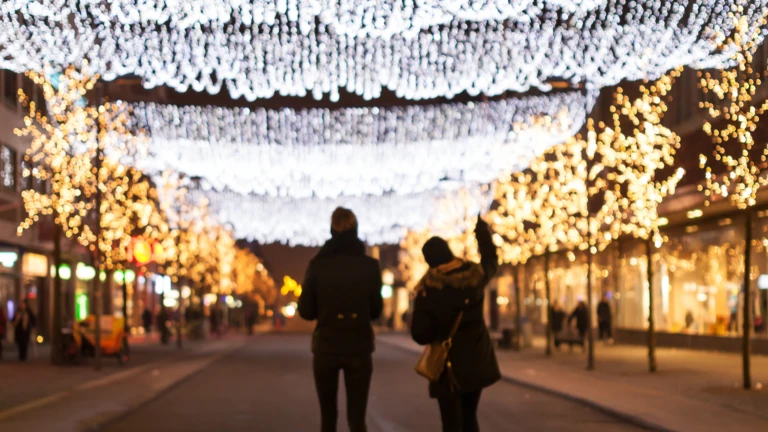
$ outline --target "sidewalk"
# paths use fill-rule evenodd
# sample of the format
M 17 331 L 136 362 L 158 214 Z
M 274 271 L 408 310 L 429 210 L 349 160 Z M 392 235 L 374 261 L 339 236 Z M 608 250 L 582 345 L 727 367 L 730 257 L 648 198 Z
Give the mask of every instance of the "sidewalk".
M 644 426 L 661 430 L 686 431 L 720 431 L 724 430 L 757 431 L 768 431 L 768 363 L 768 357 L 754 356 L 752 362 L 753 384 L 764 389 L 747 392 L 741 389 L 741 357 L 733 354 L 669 349 L 657 349 L 658 372 L 654 374 L 647 373 L 647 351 L 645 347 L 595 344 L 595 371 L 586 371 L 586 355 L 577 347 L 570 353 L 566 347 L 562 352 L 554 351 L 552 358 L 544 357 L 544 339 L 537 339 L 533 348 L 521 352 L 497 351 L 500 367 L 506 380 L 566 397 L 621 416 Z M 419 353 L 422 348 L 413 343 L 407 335 L 380 335 L 379 340 Z
M 83 364 L 54 367 L 50 363 L 50 345 L 36 345 L 27 363 L 20 363 L 15 349 L 4 351 L 3 359 L 0 363 L 0 412 L 19 405 L 71 389 L 82 384 L 114 375 L 161 360 L 171 360 L 195 353 L 205 348 L 206 341 L 195 341 L 185 340 L 182 350 L 177 349 L 175 338 L 169 345 L 162 345 L 153 338 L 131 337 L 130 341 L 131 351 L 131 358 L 126 366 L 120 366 L 115 358 L 107 357 L 102 358 L 102 371 L 96 371 L 92 365 L 92 359 L 87 359 Z
M 240 335 L 228 335 L 217 340 L 190 344 L 174 356 L 168 355 L 158 360 L 124 369 L 118 372 L 108 373 L 66 389 L 55 392 L 5 410 L 0 410 L 0 430 L 7 432 L 39 430 L 49 432 L 76 432 L 100 430 L 111 421 L 161 396 L 175 385 L 212 364 L 245 344 L 248 338 Z

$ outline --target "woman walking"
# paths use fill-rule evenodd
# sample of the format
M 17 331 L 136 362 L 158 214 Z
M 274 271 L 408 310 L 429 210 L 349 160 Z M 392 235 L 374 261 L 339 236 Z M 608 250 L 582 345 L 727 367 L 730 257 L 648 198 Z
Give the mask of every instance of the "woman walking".
M 32 332 L 36 325 L 36 320 L 34 315 L 29 306 L 27 299 L 20 303 L 20 308 L 15 314 L 13 321 L 14 329 L 14 337 L 18 348 L 19 360 L 23 362 L 27 360 L 28 348 Z
M 477 412 L 482 390 L 500 380 L 501 376 L 492 344 L 483 316 L 484 288 L 496 272 L 498 265 L 496 250 L 492 242 L 488 226 L 479 216 L 475 232 L 481 256 L 481 264 L 455 258 L 446 241 L 439 237 L 432 237 L 421 249 L 430 268 L 417 286 L 411 330 L 413 339 L 419 344 L 424 345 L 447 340 L 459 314 L 463 312 L 457 331 L 453 337 L 447 367 L 438 381 L 429 383 L 429 395 L 438 400 L 444 432 L 479 432 Z

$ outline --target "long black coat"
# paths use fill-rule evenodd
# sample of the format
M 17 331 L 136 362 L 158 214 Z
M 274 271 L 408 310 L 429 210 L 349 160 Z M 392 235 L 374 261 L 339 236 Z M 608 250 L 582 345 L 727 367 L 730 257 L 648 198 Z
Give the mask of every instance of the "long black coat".
M 365 247 L 357 237 L 356 231 L 352 230 L 334 235 L 323 247 L 317 255 L 310 263 L 303 284 L 303 290 L 298 302 L 298 313 L 304 320 L 317 320 L 312 341 L 312 351 L 316 354 L 347 356 L 370 355 L 375 349 L 373 328 L 371 321 L 379 318 L 383 309 L 381 271 L 377 260 L 365 255 Z
M 414 340 L 422 345 L 447 339 L 459 312 L 463 310 L 464 314 L 457 332 L 453 339 L 453 345 L 449 353 L 454 375 L 461 392 L 475 391 L 489 386 L 500 380 L 501 376 L 491 339 L 484 320 L 483 311 L 485 287 L 497 270 L 497 256 L 487 228 L 478 231 L 478 240 L 482 258 L 480 264 L 458 260 L 429 270 L 419 284 L 414 304 L 411 332 Z M 437 383 L 429 383 L 430 397 L 437 398 L 453 395 L 448 377 L 444 374 Z

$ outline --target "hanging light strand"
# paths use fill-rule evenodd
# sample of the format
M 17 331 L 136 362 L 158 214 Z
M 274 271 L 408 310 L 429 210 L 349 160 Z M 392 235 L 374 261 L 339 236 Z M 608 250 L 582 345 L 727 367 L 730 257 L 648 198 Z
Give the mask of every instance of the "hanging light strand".
M 420 193 L 435 187 L 444 179 L 484 183 L 490 182 L 500 173 L 521 167 L 548 148 L 567 139 L 583 124 L 587 102 L 583 92 L 571 91 L 544 95 L 492 101 L 383 108 L 314 109 L 297 111 L 288 109 L 278 110 L 137 104 L 131 106 L 136 128 L 148 131 L 150 158 L 140 159 L 138 167 L 148 172 L 161 172 L 167 169 L 205 179 L 206 184 L 213 189 L 272 196 L 332 198 L 343 195 L 371 195 Z
M 599 88 L 628 79 L 656 78 L 681 64 L 700 68 L 722 66 L 729 62 L 731 48 L 721 52 L 716 49 L 734 29 L 728 14 L 740 13 L 751 30 L 758 28 L 768 0 L 606 0 L 593 8 L 564 9 L 539 0 L 516 17 L 503 20 L 481 19 L 476 21 L 455 19 L 445 24 L 420 28 L 414 33 L 395 33 L 388 37 L 357 37 L 337 32 L 334 27 L 315 20 L 300 22 L 289 12 L 265 18 L 261 23 L 237 8 L 224 18 L 202 22 L 157 18 L 139 1 L 135 7 L 108 8 L 103 2 L 77 2 L 77 7 L 41 8 L 37 1 L 17 0 L 0 12 L 0 67 L 15 70 L 40 69 L 45 65 L 64 66 L 88 59 L 107 81 L 129 73 L 141 77 L 147 89 L 164 84 L 184 93 L 190 88 L 217 94 L 225 84 L 232 97 L 252 100 L 280 95 L 324 97 L 327 93 L 332 101 L 338 100 L 342 89 L 369 99 L 378 98 L 385 87 L 405 99 L 450 98 L 460 93 L 498 95 L 506 91 L 550 90 L 549 80 L 560 79 Z M 102 8 L 129 11 L 134 18 L 122 21 L 102 12 Z

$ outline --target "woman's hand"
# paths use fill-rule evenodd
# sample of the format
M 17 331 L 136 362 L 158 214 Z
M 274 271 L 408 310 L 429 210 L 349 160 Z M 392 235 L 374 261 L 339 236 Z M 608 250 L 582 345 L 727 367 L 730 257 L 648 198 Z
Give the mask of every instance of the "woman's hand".
M 476 234 L 480 232 L 490 232 L 490 228 L 488 224 L 482 219 L 480 214 L 478 214 L 477 219 L 475 230 Z

